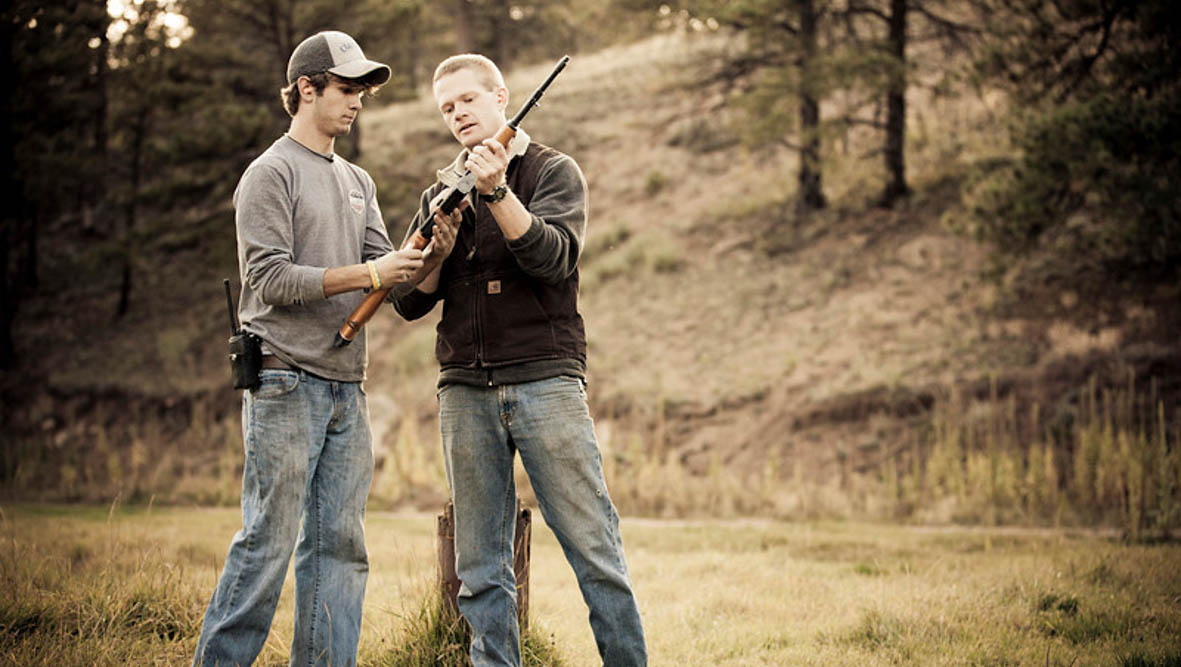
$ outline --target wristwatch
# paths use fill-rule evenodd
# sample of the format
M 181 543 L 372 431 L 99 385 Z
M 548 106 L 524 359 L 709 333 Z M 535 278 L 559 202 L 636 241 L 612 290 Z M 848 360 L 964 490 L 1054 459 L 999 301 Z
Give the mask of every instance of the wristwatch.
M 479 194 L 480 200 L 489 203 L 496 203 L 502 201 L 506 196 L 508 192 L 508 188 L 506 184 L 497 185 L 489 194 Z

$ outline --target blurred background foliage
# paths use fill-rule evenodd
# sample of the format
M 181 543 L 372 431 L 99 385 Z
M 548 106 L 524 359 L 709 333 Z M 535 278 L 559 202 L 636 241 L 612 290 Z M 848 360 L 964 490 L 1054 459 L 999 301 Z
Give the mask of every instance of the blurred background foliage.
M 584 1 L 426 0 L 12 0 L 3 9 L 3 41 L 10 58 L 2 110 L 8 199 L 0 229 L 0 422 L 5 434 L 0 483 L 10 483 L 20 465 L 39 460 L 58 471 L 78 470 L 78 462 L 43 446 L 88 414 L 89 442 L 122 475 L 169 431 L 169 418 L 203 427 L 185 432 L 196 450 L 207 440 L 205 468 L 233 480 L 235 402 L 222 377 L 226 322 L 219 278 L 237 274 L 230 196 L 242 169 L 289 124 L 277 98 L 288 56 L 303 37 L 325 28 L 355 35 L 369 57 L 391 64 L 395 76 L 366 106 L 391 106 L 423 95 L 437 61 L 460 50 L 485 52 L 508 70 L 674 32 L 720 35 L 724 47 L 710 52 L 690 93 L 707 115 L 673 131 L 668 143 L 701 154 L 773 146 L 796 157 L 780 224 L 789 231 L 760 242 L 783 253 L 825 223 L 834 205 L 830 154 L 858 146 L 851 160 L 874 166 L 873 191 L 858 192 L 864 207 L 905 212 L 917 187 L 908 179 L 914 99 L 995 98 L 1006 134 L 996 136 L 996 150 L 948 176 L 966 206 L 945 221 L 954 230 L 982 241 L 992 252 L 991 275 L 1010 288 L 1011 308 L 1046 308 L 1047 300 L 1029 298 L 1047 285 L 1071 284 L 1095 307 L 1132 296 L 1160 309 L 1164 336 L 1176 341 L 1181 272 L 1181 165 L 1181 47 L 1173 3 L 1162 0 L 595 0 Z M 386 177 L 360 128 L 335 146 L 342 155 L 375 167 L 384 206 L 400 206 L 422 186 Z M 644 189 L 648 198 L 667 197 L 673 186 L 664 171 L 649 171 Z M 678 248 L 652 260 L 657 273 L 676 273 L 689 264 Z M 235 493 L 232 484 L 193 492 L 209 502 L 224 502 Z M 103 421 L 123 424 L 119 440 L 103 435 Z M 447 144 L 440 128 L 417 143 Z M 606 262 L 588 278 L 610 280 Z
M 305 35 L 331 27 L 355 34 L 370 56 L 391 64 L 396 77 L 372 102 L 378 105 L 418 96 L 439 59 L 457 51 L 483 51 L 508 68 L 566 52 L 592 51 L 680 23 L 742 37 L 701 87 L 721 93 L 706 99 L 719 111 L 743 109 L 747 141 L 784 143 L 801 155 L 796 199 L 803 212 L 825 207 L 820 144 L 850 127 L 873 128 L 881 148 L 865 159 L 881 159 L 888 176 L 877 202 L 888 207 L 909 192 L 905 169 L 906 93 L 920 88 L 947 95 L 999 87 L 1012 96 L 1010 156 L 981 163 L 970 183 L 974 215 L 961 226 L 994 243 L 1005 266 L 1040 245 L 1060 247 L 1062 269 L 1097 278 L 1174 280 L 1181 255 L 1176 186 L 1179 157 L 1178 27 L 1169 2 L 1146 0 L 748 0 L 669 2 L 646 0 L 526 3 L 494 0 L 326 2 L 318 0 L 16 1 L 3 11 L 10 94 L 3 105 L 9 203 L 4 212 L 0 366 L 11 369 L 18 361 L 11 330 L 24 302 L 46 298 L 66 285 L 112 301 L 110 317 L 126 317 L 153 266 L 197 234 L 202 222 L 223 213 L 239 172 L 288 122 L 275 98 L 291 50 Z M 341 141 L 340 153 L 356 159 L 365 144 L 360 132 Z M 907 58 L 924 44 L 947 59 Z M 215 265 L 232 268 L 232 254 L 221 253 Z M 189 235 L 176 229 L 181 219 L 197 227 Z

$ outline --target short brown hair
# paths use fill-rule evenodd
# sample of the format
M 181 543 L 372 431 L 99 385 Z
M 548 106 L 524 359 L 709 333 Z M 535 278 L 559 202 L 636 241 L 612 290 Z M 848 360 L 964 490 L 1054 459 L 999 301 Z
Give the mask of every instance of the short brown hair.
M 476 72 L 478 80 L 489 90 L 495 90 L 502 87 L 507 88 L 502 73 L 492 60 L 480 54 L 467 53 L 452 56 L 441 62 L 436 68 L 432 82 L 436 82 L 442 77 L 464 69 L 470 69 Z
M 329 83 L 338 83 L 344 85 L 358 85 L 364 88 L 367 94 L 374 94 L 381 86 L 370 83 L 373 77 L 366 77 L 359 79 L 349 79 L 327 72 L 323 72 L 306 76 L 316 91 L 317 95 L 321 95 Z M 297 80 L 281 89 L 280 94 L 283 105 L 289 116 L 294 117 L 298 110 L 301 99 Z

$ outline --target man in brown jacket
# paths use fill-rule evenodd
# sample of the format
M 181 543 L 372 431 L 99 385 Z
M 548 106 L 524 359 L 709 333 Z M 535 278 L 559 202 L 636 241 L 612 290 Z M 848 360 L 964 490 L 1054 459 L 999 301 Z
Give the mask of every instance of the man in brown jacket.
M 462 583 L 458 603 L 473 632 L 471 655 L 474 666 L 521 664 L 512 553 L 515 517 L 514 458 L 518 450 L 547 525 L 554 531 L 579 582 L 602 659 L 608 665 L 646 665 L 645 637 L 624 556 L 617 513 L 609 497 L 586 397 L 586 337 L 578 306 L 578 262 L 585 233 L 587 185 L 577 163 L 567 155 L 532 141 L 521 129 L 506 149 L 492 137 L 505 123 L 509 94 L 497 65 L 482 56 L 467 54 L 448 58 L 435 69 L 434 94 L 444 121 L 463 149 L 454 163 L 438 172 L 438 182 L 424 192 L 410 234 L 427 218 L 433 198 L 468 170 L 476 175 L 477 200 L 465 213 L 451 255 L 414 290 L 394 303 L 399 313 L 410 320 L 424 316 L 441 300 L 444 308 L 435 351 L 442 370 L 438 382 L 443 449 L 455 514 L 456 570 Z

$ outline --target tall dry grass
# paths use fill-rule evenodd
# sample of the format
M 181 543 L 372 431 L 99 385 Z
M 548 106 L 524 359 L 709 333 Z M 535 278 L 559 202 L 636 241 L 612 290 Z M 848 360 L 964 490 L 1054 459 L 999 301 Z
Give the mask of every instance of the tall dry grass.
M 1097 665 L 1173 665 L 1181 661 L 1180 548 L 1176 543 L 1132 544 L 1095 532 L 1046 529 L 922 528 L 867 523 L 746 521 L 661 521 L 624 519 L 622 529 L 630 569 L 646 631 L 651 665 Z M 235 509 L 8 506 L 0 513 L 0 664 L 65 667 L 103 665 L 181 665 L 190 661 L 204 607 L 239 515 Z M 432 599 L 434 516 L 370 513 L 366 521 L 371 571 L 364 609 L 359 664 L 371 666 L 461 664 L 463 634 L 440 616 Z M 530 665 L 597 665 L 597 652 L 577 583 L 554 537 L 535 524 L 531 577 L 530 631 L 523 650 Z M 285 665 L 292 634 L 290 581 L 257 665 Z
M 1140 388 L 1130 374 L 1123 385 L 1101 388 L 1095 378 L 1076 392 L 1077 399 L 1045 408 L 1036 402 L 1019 401 L 1014 394 L 973 398 L 956 389 L 945 390 L 928 415 L 914 420 L 887 443 L 873 443 L 873 455 L 854 468 L 849 462 L 856 452 L 838 452 L 833 466 L 810 467 L 783 447 L 768 445 L 763 463 L 754 471 L 727 468 L 716 451 L 704 468 L 691 466 L 674 450 L 649 444 L 642 436 L 609 423 L 598 428 L 607 456 L 605 465 L 615 501 L 628 513 L 669 517 L 766 515 L 802 519 L 818 517 L 991 525 L 1091 526 L 1117 528 L 1131 540 L 1166 537 L 1181 528 L 1181 414 L 1169 415 L 1153 384 Z M 645 432 L 650 440 L 665 441 L 668 426 L 659 415 L 648 422 Z
M 0 665 L 53 665 L 57 667 L 104 665 L 179 665 L 191 662 L 205 608 L 238 520 L 236 510 L 164 509 L 149 506 L 124 509 L 116 502 L 108 507 L 11 505 L 0 510 Z M 412 518 L 389 517 L 368 522 L 371 567 L 359 663 L 376 667 L 467 665 L 468 640 L 460 619 L 444 614 L 434 582 L 431 518 L 419 516 Z M 285 666 L 292 635 L 292 578 L 290 570 L 272 627 L 256 665 Z M 522 652 L 525 666 L 556 666 L 565 663 L 543 621 L 524 633 Z
M 1124 385 L 1100 389 L 1095 378 L 1079 391 L 1079 401 L 1063 406 L 1047 420 L 1039 403 L 1020 405 L 1014 397 L 969 401 L 953 391 L 936 407 L 929 428 L 918 431 L 907 449 L 897 458 L 910 463 L 900 474 L 900 483 L 887 490 L 887 504 L 899 516 L 927 519 L 948 519 L 989 524 L 1096 525 L 1120 528 L 1129 539 L 1166 536 L 1181 526 L 1181 422 L 1180 415 L 1169 416 L 1153 385 L 1139 389 L 1130 372 Z

